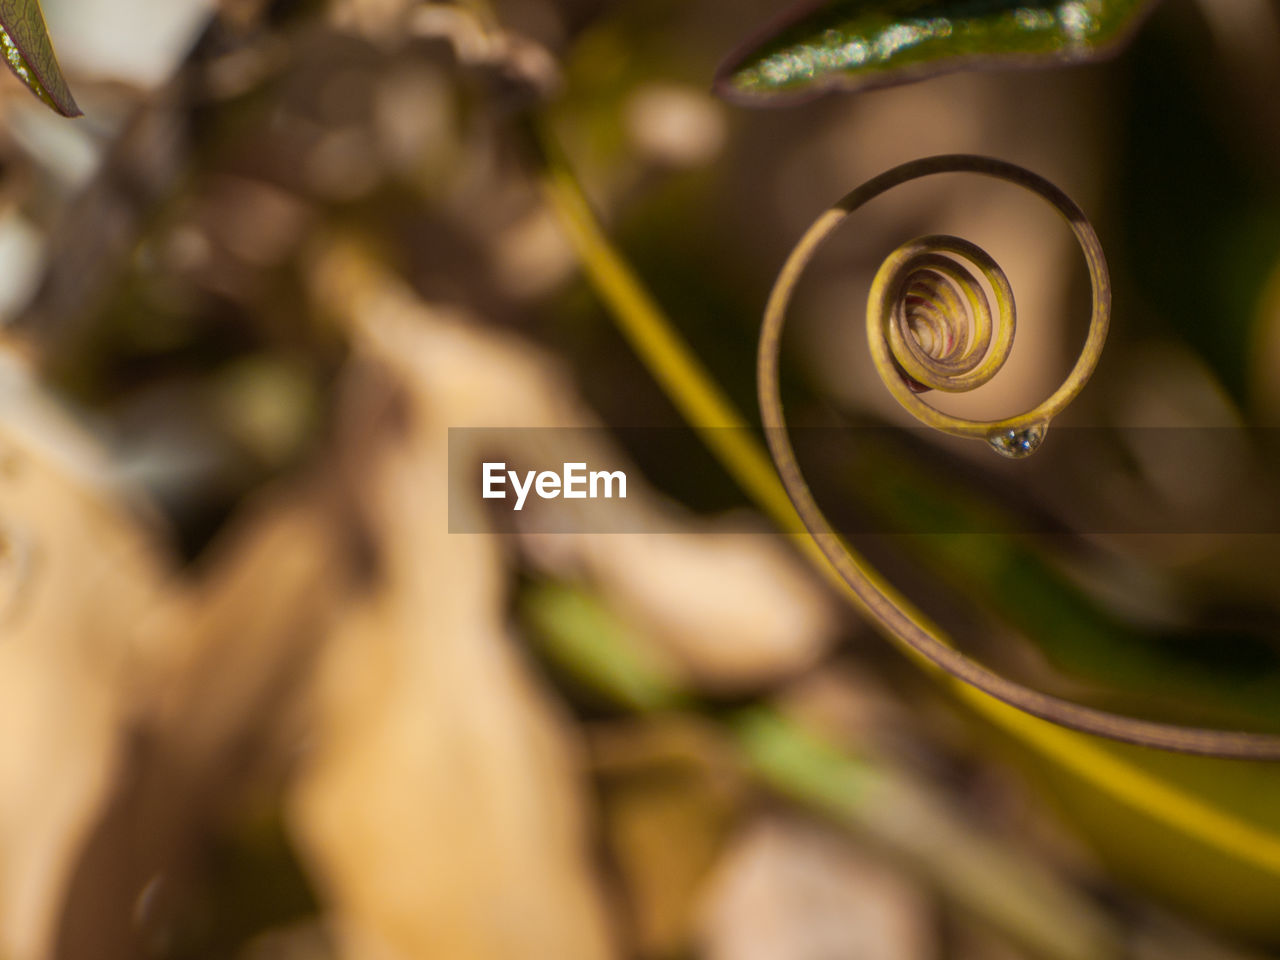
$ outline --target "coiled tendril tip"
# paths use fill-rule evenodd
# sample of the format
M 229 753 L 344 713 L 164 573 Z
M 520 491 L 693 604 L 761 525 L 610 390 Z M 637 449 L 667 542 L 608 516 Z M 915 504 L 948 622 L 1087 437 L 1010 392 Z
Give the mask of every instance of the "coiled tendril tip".
M 795 456 L 781 405 L 778 372 L 781 337 L 791 296 L 808 262 L 839 225 L 868 201 L 902 183 L 936 173 L 969 172 L 1006 181 L 1036 193 L 1060 214 L 1074 234 L 1086 261 L 1092 287 L 1092 311 L 1086 341 L 1066 380 L 1034 409 L 995 422 L 964 419 L 939 410 L 922 399 L 929 391 L 960 392 L 974 389 L 996 376 L 1010 353 L 1016 325 L 1014 301 L 1008 278 L 988 254 L 970 242 L 952 236 L 926 236 L 902 245 L 888 256 L 873 278 L 867 309 L 868 344 L 880 378 L 901 405 L 922 423 L 951 435 L 982 438 L 1001 456 L 1025 458 L 1042 445 L 1050 422 L 1082 389 L 1098 362 L 1108 328 L 1111 288 L 1100 242 L 1080 208 L 1051 182 L 1014 164 L 974 155 L 946 155 L 916 160 L 891 169 L 852 191 L 811 225 L 785 262 L 766 306 L 758 352 L 757 387 L 766 440 L 786 492 L 814 542 L 876 623 L 887 633 L 952 676 L 1020 710 L 1067 727 L 1150 747 L 1224 757 L 1280 760 L 1280 735 L 1193 727 L 1142 720 L 1082 705 L 1033 689 L 997 674 L 953 647 L 837 535 L 812 496 Z

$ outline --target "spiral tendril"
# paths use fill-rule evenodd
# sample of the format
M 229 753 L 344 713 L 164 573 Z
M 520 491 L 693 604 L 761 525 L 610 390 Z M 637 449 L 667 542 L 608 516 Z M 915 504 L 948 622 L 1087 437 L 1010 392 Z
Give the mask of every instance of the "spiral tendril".
M 1099 240 L 1081 209 L 1054 184 L 1017 165 L 981 156 L 943 155 L 902 164 L 861 185 L 817 218 L 789 255 L 770 294 L 760 337 L 757 372 L 758 395 L 768 446 L 789 498 L 816 544 L 874 621 L 887 633 L 945 672 L 1018 709 L 1060 725 L 1114 739 L 1163 749 L 1222 757 L 1280 760 L 1280 735 L 1193 727 L 1142 720 L 1082 705 L 1026 687 L 996 673 L 954 648 L 834 531 L 812 495 L 796 460 L 781 403 L 778 373 L 780 344 L 788 306 L 799 278 L 821 245 L 848 216 L 873 198 L 907 181 L 938 173 L 969 172 L 1010 182 L 1038 195 L 1056 209 L 1075 235 L 1088 267 L 1092 288 L 1092 310 L 1088 334 L 1075 364 L 1063 383 L 1035 408 L 999 421 L 970 420 L 942 412 L 921 398 L 929 391 L 960 392 L 975 389 L 997 375 L 1011 351 L 1016 324 L 1013 294 L 1007 278 L 987 252 L 963 239 L 938 235 L 910 241 L 891 253 L 874 276 L 868 301 L 867 326 L 870 350 L 880 378 L 898 401 L 920 422 L 954 436 L 983 438 L 1000 455 L 1016 458 L 1032 454 L 1042 443 L 1050 421 L 1080 392 L 1094 370 L 1105 340 L 1110 312 L 1109 276 Z M 995 311 L 979 278 L 984 278 L 995 300 Z
M 908 242 L 893 252 L 883 263 L 874 280 L 868 310 L 868 332 L 873 344 L 879 335 L 886 343 L 896 366 L 917 394 L 923 388 L 954 392 L 971 391 L 991 379 L 1004 363 L 1011 349 L 1016 318 L 1011 288 L 1002 270 L 981 249 L 962 239 L 946 236 L 930 236 Z M 989 298 L 973 273 L 964 265 L 966 260 L 980 271 L 996 291 L 999 317 L 996 344 L 992 345 L 993 321 Z

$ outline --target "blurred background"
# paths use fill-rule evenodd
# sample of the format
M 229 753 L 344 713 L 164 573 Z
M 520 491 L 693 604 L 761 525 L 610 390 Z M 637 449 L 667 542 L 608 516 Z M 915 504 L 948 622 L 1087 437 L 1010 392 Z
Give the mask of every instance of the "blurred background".
M 981 445 L 915 435 L 801 452 L 821 498 L 914 534 L 861 537 L 857 544 L 970 654 L 1032 686 L 1139 717 L 1280 732 L 1280 484 L 1280 14 L 1271 0 L 1164 0 L 1117 57 L 1084 67 L 959 73 L 898 87 L 766 109 L 727 105 L 709 92 L 718 63 L 780 8 L 771 0 L 490 0 L 43 0 L 50 31 L 85 118 L 59 119 L 6 76 L 0 95 L 0 958 L 565 960 L 975 960 L 1280 957 L 1280 768 L 1186 757 L 1099 741 L 954 694 L 873 633 L 698 444 L 593 291 L 544 181 L 546 143 L 576 178 L 605 229 L 733 402 L 755 423 L 754 344 L 766 295 L 789 249 L 813 218 L 855 185 L 897 163 L 937 152 L 981 152 L 1030 167 L 1072 194 L 1096 224 L 1114 276 L 1113 330 L 1095 378 L 1035 458 L 1009 464 Z M 948 175 L 900 188 L 842 232 L 804 276 L 783 353 L 784 391 L 792 423 L 829 431 L 909 424 L 873 374 L 862 334 L 866 288 L 882 257 L 910 236 L 947 231 L 979 242 L 1007 269 L 1019 302 L 1019 339 L 1003 376 L 949 408 L 984 417 L 1018 412 L 1050 393 L 1073 363 L 1087 321 L 1088 281 L 1067 229 L 1010 186 Z M 628 463 L 634 534 L 539 534 L 450 489 L 449 427 L 588 427 L 598 456 Z M 453 456 L 558 464 L 561 432 L 543 428 Z M 939 533 L 967 522 L 1008 533 Z M 488 534 L 449 534 L 453 516 Z

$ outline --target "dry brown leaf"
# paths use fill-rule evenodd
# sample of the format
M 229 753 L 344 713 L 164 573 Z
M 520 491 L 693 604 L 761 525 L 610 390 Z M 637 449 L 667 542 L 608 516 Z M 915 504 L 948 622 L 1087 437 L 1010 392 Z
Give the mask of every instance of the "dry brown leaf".
M 367 601 L 352 608 L 330 650 L 318 695 L 319 724 L 314 755 L 294 797 L 296 833 L 332 906 L 343 955 L 361 960 L 437 957 L 466 960 L 542 957 L 588 960 L 613 956 L 611 937 L 591 866 L 579 751 L 555 704 L 539 687 L 508 634 L 505 612 L 507 577 L 502 544 L 497 537 L 447 533 L 447 427 L 473 412 L 492 371 L 516 351 L 491 334 L 448 321 L 359 263 L 328 263 L 329 302 L 345 312 L 361 357 L 386 371 L 406 393 L 399 442 L 361 451 L 348 470 L 363 479 L 362 497 L 376 560 L 377 581 Z
M 127 729 L 120 731 L 121 755 L 113 788 L 104 796 L 80 849 L 65 893 L 56 956 L 61 960 L 125 960 L 139 955 L 150 934 L 146 892 L 158 884 L 179 888 L 199 843 L 280 745 L 282 727 L 295 718 L 296 694 L 305 681 L 314 655 L 328 636 L 334 609 L 351 590 L 351 553 L 338 503 L 326 488 L 299 483 L 272 495 L 244 513 L 215 549 L 203 577 L 170 596 L 155 616 L 152 643 L 162 651 L 117 688 L 133 692 L 134 706 Z
M 140 937 L 135 908 L 151 880 L 177 865 L 238 779 L 237 775 L 279 732 L 279 717 L 314 645 L 323 637 L 326 600 L 338 600 L 349 573 L 333 532 L 341 529 L 330 495 L 293 489 L 234 529 L 196 583 L 181 579 L 140 505 L 130 505 L 111 484 L 105 458 L 12 360 L 5 360 L 0 377 L 0 726 L 8 735 L 0 741 L 0 953 L 11 959 L 136 957 Z
M 345 246 L 319 250 L 313 269 L 314 297 L 344 325 L 360 359 L 385 379 L 355 378 L 346 405 L 357 408 L 388 379 L 401 395 L 398 442 L 358 445 L 346 470 L 358 483 L 374 545 L 378 583 L 371 597 L 348 616 L 328 657 L 318 701 L 322 718 L 315 758 L 295 797 L 297 832 L 334 906 L 346 955 L 377 960 L 426 956 L 461 958 L 611 956 L 611 938 L 589 861 L 577 749 L 553 702 L 540 690 L 507 634 L 508 546 L 520 542 L 548 571 L 590 580 L 643 623 L 644 633 L 699 679 L 725 687 L 753 682 L 807 665 L 833 638 L 832 605 L 777 540 L 759 534 L 708 534 L 521 536 L 519 540 L 448 532 L 447 519 L 487 530 L 480 493 L 449 492 L 449 448 L 448 427 L 563 427 L 595 425 L 562 370 L 518 339 L 419 300 L 371 260 Z M 535 462 L 558 462 L 560 431 L 507 431 L 503 453 Z M 681 523 L 635 476 L 625 507 L 669 530 Z M 617 460 L 600 437 L 587 442 Z
M 8 357 L 0 361 L 0 731 L 0 922 L 0 954 L 11 960 L 30 960 L 47 955 L 73 858 L 118 770 L 120 734 L 131 713 L 131 671 L 141 622 L 154 607 L 167 579 L 162 558 L 145 526 L 107 486 L 103 461 L 87 438 L 52 405 L 17 362 Z

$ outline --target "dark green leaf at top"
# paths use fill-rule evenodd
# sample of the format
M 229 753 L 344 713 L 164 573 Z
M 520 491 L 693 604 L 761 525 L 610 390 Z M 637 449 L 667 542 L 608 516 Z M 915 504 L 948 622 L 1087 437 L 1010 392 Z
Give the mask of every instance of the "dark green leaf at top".
M 747 102 L 840 89 L 850 90 L 909 82 L 940 73 L 981 66 L 1037 66 L 1088 61 L 1112 53 L 1130 34 L 1155 0 L 867 0 L 830 0 L 808 5 L 730 58 L 718 74 L 716 87 L 723 96 Z
M 9 68 L 50 108 L 65 116 L 72 117 L 81 115 L 81 111 L 74 99 L 58 64 L 38 0 L 0 0 L 0 45 Z

